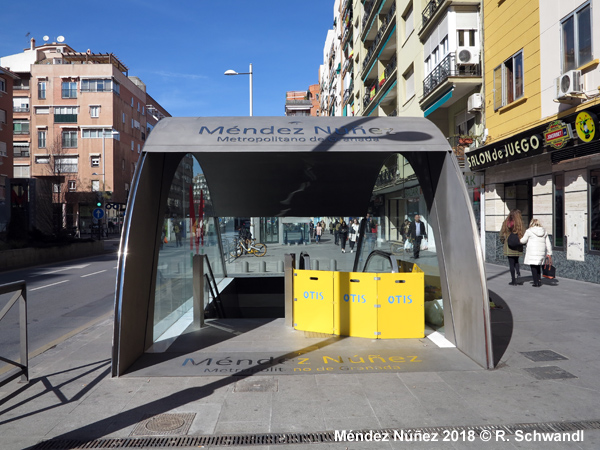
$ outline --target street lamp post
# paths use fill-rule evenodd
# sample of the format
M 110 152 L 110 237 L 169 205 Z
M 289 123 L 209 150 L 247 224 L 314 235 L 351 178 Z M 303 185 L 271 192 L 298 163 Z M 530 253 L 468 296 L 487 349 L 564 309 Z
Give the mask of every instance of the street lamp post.
M 233 70 L 227 70 L 224 74 L 229 76 L 232 75 L 249 75 L 249 79 L 250 85 L 249 89 L 250 91 L 250 116 L 253 116 L 253 67 L 251 63 L 249 66 L 249 72 L 237 72 Z

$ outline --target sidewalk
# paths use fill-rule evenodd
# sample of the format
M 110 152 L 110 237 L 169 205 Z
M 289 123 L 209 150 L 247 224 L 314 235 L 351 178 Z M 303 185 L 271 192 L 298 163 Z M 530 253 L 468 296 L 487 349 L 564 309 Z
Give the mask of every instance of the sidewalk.
M 135 448 L 198 448 L 203 441 L 204 448 L 221 448 L 225 443 L 210 444 L 210 439 L 191 439 L 202 436 L 231 436 L 231 443 L 249 433 L 271 438 L 277 433 L 302 439 L 328 440 L 334 436 L 332 430 L 405 430 L 427 427 L 426 432 L 437 432 L 439 442 L 405 442 L 390 436 L 390 442 L 347 442 L 289 445 L 244 445 L 228 448 L 353 449 L 430 449 L 443 448 L 492 449 L 539 448 L 545 450 L 571 448 L 600 449 L 600 389 L 598 385 L 600 331 L 598 307 L 598 285 L 565 279 L 551 283 L 546 279 L 542 288 L 534 289 L 524 270 L 521 286 L 509 286 L 508 268 L 487 264 L 486 269 L 491 299 L 502 308 L 492 310 L 495 359 L 499 362 L 494 370 L 473 369 L 424 372 L 332 374 L 256 375 L 249 377 L 222 376 L 141 378 L 133 377 L 110 378 L 112 320 L 104 321 L 31 360 L 31 382 L 25 385 L 14 381 L 0 388 L 0 449 L 25 449 L 52 438 L 63 443 L 59 446 L 42 445 L 38 448 L 76 448 L 75 444 L 99 439 L 98 443 L 88 443 L 84 448 L 102 448 L 99 444 L 131 449 L 136 435 L 146 440 Z M 555 422 L 566 422 L 561 429 L 576 438 L 575 431 L 586 426 L 582 442 L 519 442 L 515 430 L 557 431 Z M 493 431 L 491 443 L 479 439 L 482 427 Z M 469 428 L 477 431 L 473 442 L 469 442 Z M 429 340 L 414 340 L 417 345 L 432 345 Z M 157 429 L 155 442 L 147 437 Z M 152 422 L 151 416 L 162 414 Z

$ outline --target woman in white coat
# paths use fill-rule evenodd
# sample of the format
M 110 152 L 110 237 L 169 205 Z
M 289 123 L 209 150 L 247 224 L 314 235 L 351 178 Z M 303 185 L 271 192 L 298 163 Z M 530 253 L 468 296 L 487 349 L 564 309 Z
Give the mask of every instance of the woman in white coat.
M 533 287 L 541 287 L 541 272 L 544 261 L 548 256 L 550 264 L 552 263 L 552 247 L 547 233 L 537 218 L 533 218 L 530 223 L 529 226 L 520 242 L 527 245 L 525 255 L 524 264 L 530 264 L 533 280 Z

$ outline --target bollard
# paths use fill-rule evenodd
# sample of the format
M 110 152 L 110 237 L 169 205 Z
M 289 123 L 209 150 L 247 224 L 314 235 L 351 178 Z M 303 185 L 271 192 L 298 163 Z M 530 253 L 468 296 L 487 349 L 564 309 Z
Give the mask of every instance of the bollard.
M 284 271 L 284 261 L 278 261 L 277 264 L 277 272 L 283 273 Z
M 266 262 L 264 261 L 259 261 L 259 266 L 258 271 L 262 273 L 266 272 Z
M 336 271 L 337 269 L 337 261 L 335 259 L 331 259 L 330 262 L 330 271 Z
M 313 270 L 319 270 L 319 261 L 315 259 L 311 260 L 312 271 Z
M 247 273 L 248 271 L 248 263 L 247 261 L 243 261 L 241 264 L 241 272 L 243 273 Z

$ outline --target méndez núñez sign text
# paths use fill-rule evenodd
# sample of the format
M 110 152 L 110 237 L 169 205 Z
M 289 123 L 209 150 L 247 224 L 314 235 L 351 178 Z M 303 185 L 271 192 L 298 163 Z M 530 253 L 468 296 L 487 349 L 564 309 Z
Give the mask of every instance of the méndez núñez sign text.
M 534 134 L 528 137 L 507 142 L 503 147 L 499 148 L 483 149 L 479 151 L 475 151 L 468 153 L 467 158 L 471 169 L 480 169 L 494 165 L 511 161 L 515 159 L 519 159 L 523 157 L 532 156 L 542 153 L 543 149 L 542 141 L 539 136 Z
M 380 137 L 393 133 L 393 128 L 378 128 L 374 127 L 366 128 L 362 126 L 350 127 L 342 127 L 316 126 L 306 129 L 302 127 L 278 127 L 273 126 L 267 127 L 227 127 L 223 126 L 212 128 L 202 126 L 198 133 L 202 135 L 212 135 L 217 137 L 217 142 L 249 142 L 258 143 L 281 142 L 321 142 L 325 141 L 332 142 L 342 141 L 365 142 L 378 142 Z

